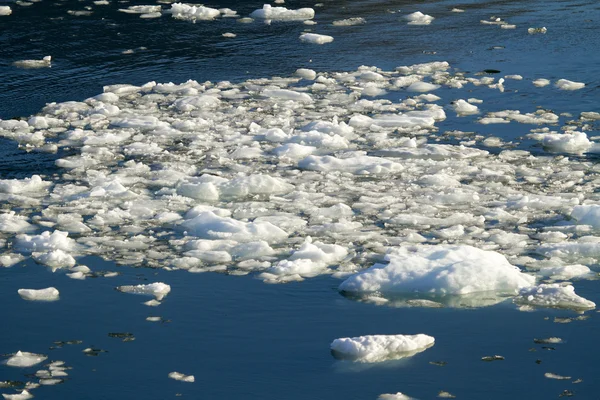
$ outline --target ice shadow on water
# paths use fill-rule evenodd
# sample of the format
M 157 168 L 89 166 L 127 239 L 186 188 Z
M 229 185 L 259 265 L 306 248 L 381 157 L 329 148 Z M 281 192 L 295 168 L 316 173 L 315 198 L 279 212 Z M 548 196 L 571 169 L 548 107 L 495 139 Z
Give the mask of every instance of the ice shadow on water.
M 387 355 L 385 359 L 379 360 L 376 362 L 367 362 L 353 359 L 353 358 L 331 349 L 331 354 L 336 360 L 332 366 L 335 371 L 339 373 L 356 373 L 377 368 L 378 369 L 392 369 L 406 367 L 411 363 L 411 357 L 426 350 L 434 345 L 433 343 L 425 347 L 413 351 L 393 353 Z

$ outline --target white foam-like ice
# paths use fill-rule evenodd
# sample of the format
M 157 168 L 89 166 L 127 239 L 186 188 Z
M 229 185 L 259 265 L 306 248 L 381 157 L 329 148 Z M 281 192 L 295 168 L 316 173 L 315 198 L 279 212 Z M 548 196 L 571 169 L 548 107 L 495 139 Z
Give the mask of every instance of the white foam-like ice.
M 33 301 L 55 301 L 59 299 L 59 291 L 53 287 L 42 289 L 19 289 L 18 293 L 23 299 Z
M 20 367 L 24 368 L 33 366 L 42 362 L 48 358 L 48 357 L 44 355 L 21 351 L 16 351 L 18 352 L 13 355 L 6 361 L 6 365 L 14 367 Z
M 126 293 L 138 294 L 147 295 L 151 295 L 155 297 L 159 301 L 163 299 L 171 290 L 170 286 L 164 283 L 160 282 L 156 282 L 151 284 L 130 285 L 126 285 L 117 287 L 117 290 Z
M 173 18 L 190 21 L 194 22 L 198 20 L 212 20 L 220 16 L 220 10 L 200 5 L 191 5 L 180 3 L 173 3 L 170 10 Z
M 470 293 L 491 291 L 516 294 L 519 289 L 533 285 L 535 278 L 523 273 L 516 267 L 510 264 L 504 256 L 496 252 L 482 250 L 469 246 L 439 245 L 435 246 L 416 246 L 395 248 L 385 257 L 389 264 L 376 264 L 370 268 L 348 278 L 338 288 L 344 292 L 357 293 L 371 292 L 392 293 L 400 293 L 451 294 L 462 295 Z
M 56 230 L 50 233 L 50 231 L 46 231 L 38 235 L 34 235 L 20 234 L 16 236 L 15 244 L 15 248 L 20 251 L 29 252 L 39 252 L 59 250 L 67 252 L 76 249 L 76 242 L 72 239 L 68 237 L 68 233 L 62 231 Z
M 404 16 L 404 19 L 408 21 L 408 24 L 413 25 L 429 25 L 434 19 L 434 17 L 422 13 L 422 12 L 418 11 Z
M 408 357 L 425 350 L 433 345 L 435 340 L 433 337 L 423 334 L 415 335 L 371 335 L 348 338 L 350 337 L 335 339 L 330 346 L 333 353 L 338 358 L 367 363 L 372 363 L 403 358 Z

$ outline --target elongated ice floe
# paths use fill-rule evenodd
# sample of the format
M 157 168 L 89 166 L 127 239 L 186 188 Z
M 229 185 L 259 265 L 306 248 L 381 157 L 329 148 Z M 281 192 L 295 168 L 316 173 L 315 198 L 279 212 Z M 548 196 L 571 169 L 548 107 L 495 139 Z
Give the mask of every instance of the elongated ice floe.
M 33 398 L 34 397 L 28 390 L 24 389 L 20 392 L 22 393 L 14 394 L 2 394 L 5 400 L 28 400 Z
M 323 44 L 333 42 L 334 38 L 331 36 L 322 34 L 310 33 L 305 33 L 300 35 L 299 39 L 303 42 L 317 44 Z
M 413 398 L 406 395 L 400 392 L 398 392 L 394 394 L 389 393 L 378 395 L 380 396 L 376 399 L 378 400 L 414 400 Z
M 295 10 L 284 8 L 286 7 L 273 7 L 267 4 L 264 4 L 262 9 L 257 9 L 250 14 L 251 18 L 279 21 L 282 20 L 308 20 L 314 18 L 315 12 L 313 8 L 303 8 Z
M 433 337 L 423 334 L 415 335 L 371 335 L 356 337 L 335 339 L 330 346 L 333 355 L 337 358 L 345 360 L 368 363 L 372 363 L 398 359 L 412 356 L 427 349 L 433 345 L 435 340 Z
M 18 293 L 23 299 L 33 301 L 55 301 L 59 299 L 59 291 L 53 287 L 42 289 L 19 289 Z
M 482 250 L 466 245 L 445 245 L 429 246 L 417 246 L 396 248 L 386 255 L 387 264 L 376 264 L 370 268 L 346 279 L 339 287 L 342 292 L 357 293 L 371 292 L 392 293 L 420 293 L 434 295 L 444 295 L 448 294 L 461 295 L 470 293 L 490 291 L 516 295 L 519 289 L 532 286 L 536 279 L 520 271 L 518 267 L 511 265 L 504 256 L 496 252 Z
M 559 89 L 564 90 L 576 90 L 581 89 L 585 87 L 585 83 L 581 82 L 576 82 L 565 79 L 559 79 L 555 84 Z
M 156 282 L 151 284 L 130 285 L 126 285 L 117 287 L 117 290 L 126 293 L 138 294 L 147 295 L 151 295 L 155 297 L 159 301 L 163 299 L 171 290 L 171 286 L 161 282 Z
M 517 304 L 544 307 L 579 309 L 588 309 L 595 308 L 596 304 L 593 302 L 577 295 L 572 285 L 563 285 L 557 283 L 553 284 L 541 284 L 537 286 L 521 289 L 519 296 L 514 299 Z
M 46 56 L 39 60 L 20 60 L 13 62 L 13 65 L 17 67 L 27 69 L 46 68 L 51 67 L 52 56 Z
M 185 382 L 189 382 L 191 383 L 195 381 L 195 377 L 192 375 L 187 375 L 177 372 L 170 372 L 168 375 L 169 378 L 180 381 Z
M 0 16 L 7 16 L 12 14 L 12 10 L 10 6 L 0 6 Z
M 42 362 L 48 358 L 48 357 L 44 355 L 21 351 L 16 351 L 18 352 L 13 355 L 6 361 L 6 365 L 13 367 L 20 367 L 24 368 L 33 366 Z

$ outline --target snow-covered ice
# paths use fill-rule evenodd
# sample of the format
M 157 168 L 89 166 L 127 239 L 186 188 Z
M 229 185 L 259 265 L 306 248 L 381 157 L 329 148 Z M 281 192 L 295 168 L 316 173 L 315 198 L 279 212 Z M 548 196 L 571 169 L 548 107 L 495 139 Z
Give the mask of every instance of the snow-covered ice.
M 282 7 L 274 7 L 265 3 L 262 9 L 257 9 L 250 14 L 251 18 L 280 21 L 291 20 L 308 20 L 314 18 L 315 12 L 313 8 L 303 8 L 295 10 Z
M 24 368 L 33 366 L 42 362 L 48 358 L 48 357 L 44 355 L 21 351 L 17 351 L 16 353 L 6 360 L 6 365 L 14 367 L 20 367 Z
M 404 16 L 404 19 L 408 21 L 408 24 L 413 25 L 429 25 L 434 19 L 434 17 L 422 13 L 422 12 L 418 11 Z
M 433 337 L 423 334 L 415 335 L 371 335 L 348 338 L 350 337 L 336 339 L 331 343 L 330 347 L 334 356 L 341 359 L 367 363 L 373 363 L 409 357 L 425 350 L 433 345 L 435 341 Z
M 542 284 L 535 286 L 521 289 L 519 295 L 514 301 L 518 304 L 545 307 L 565 308 L 576 309 L 586 309 L 595 308 L 595 303 L 582 297 L 577 295 L 572 285 L 563 285 L 555 283 L 553 284 Z

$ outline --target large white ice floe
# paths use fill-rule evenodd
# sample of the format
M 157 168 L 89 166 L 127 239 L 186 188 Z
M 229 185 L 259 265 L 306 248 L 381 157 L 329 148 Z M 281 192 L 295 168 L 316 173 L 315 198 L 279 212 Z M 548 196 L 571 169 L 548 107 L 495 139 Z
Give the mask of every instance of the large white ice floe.
M 160 282 L 156 282 L 151 284 L 127 285 L 117 287 L 117 290 L 122 291 L 120 292 L 128 293 L 154 296 L 158 301 L 162 300 L 171 290 L 170 285 Z
M 423 334 L 418 334 L 414 335 L 371 335 L 348 338 L 340 338 L 333 341 L 330 346 L 332 353 L 335 357 L 340 359 L 366 363 L 373 363 L 399 359 L 412 356 L 427 349 L 433 345 L 435 341 L 433 337 Z
M 518 267 L 511 265 L 503 255 L 493 251 L 487 251 L 464 245 L 416 246 L 395 248 L 386 255 L 387 264 L 377 264 L 346 279 L 339 287 L 341 291 L 349 293 L 370 293 L 377 292 L 385 294 L 420 293 L 427 295 L 463 295 L 476 292 L 497 292 L 515 295 L 519 289 L 533 285 L 535 278 L 520 271 Z
M 295 10 L 282 7 L 274 7 L 265 3 L 262 9 L 257 9 L 250 14 L 250 17 L 259 19 L 279 21 L 292 20 L 308 20 L 314 18 L 315 12 L 313 8 L 303 8 Z
M 6 360 L 6 365 L 14 367 L 20 367 L 24 368 L 33 366 L 42 362 L 48 358 L 48 357 L 44 355 L 21 351 L 17 351 L 16 353 Z
M 33 301 L 55 301 L 59 299 L 59 291 L 53 287 L 42 289 L 19 289 L 18 293 L 23 299 Z
M 564 308 L 575 309 L 588 309 L 595 308 L 596 304 L 593 302 L 577 295 L 572 285 L 562 285 L 558 283 L 552 284 L 539 284 L 541 285 L 521 289 L 520 293 L 514 300 L 517 304 L 542 307 Z

